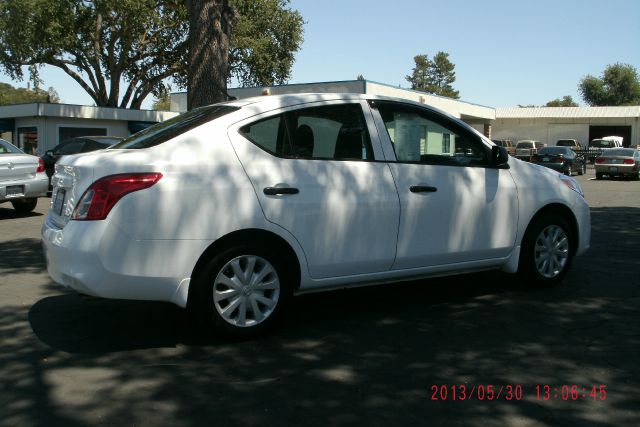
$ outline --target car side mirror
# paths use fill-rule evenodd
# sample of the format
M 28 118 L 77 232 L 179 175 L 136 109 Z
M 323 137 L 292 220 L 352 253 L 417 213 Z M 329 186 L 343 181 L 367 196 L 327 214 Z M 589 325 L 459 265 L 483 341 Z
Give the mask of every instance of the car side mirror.
M 507 150 L 503 147 L 497 146 L 493 146 L 491 150 L 491 165 L 495 167 L 500 167 L 508 165 L 509 156 Z

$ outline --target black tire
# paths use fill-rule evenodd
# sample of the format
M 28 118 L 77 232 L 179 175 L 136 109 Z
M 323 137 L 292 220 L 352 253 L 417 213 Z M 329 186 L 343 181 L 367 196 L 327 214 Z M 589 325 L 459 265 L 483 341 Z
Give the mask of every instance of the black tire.
M 30 198 L 24 199 L 14 200 L 11 202 L 15 210 L 20 213 L 27 213 L 31 212 L 36 208 L 37 204 L 37 198 Z
M 601 180 L 603 177 L 603 173 L 597 172 L 596 173 L 596 178 L 597 180 Z
M 549 287 L 557 285 L 562 281 L 570 267 L 575 251 L 572 231 L 567 222 L 563 217 L 556 214 L 545 214 L 534 219 L 528 228 L 523 239 L 520 256 L 518 273 L 528 284 L 537 287 Z M 551 249 L 552 251 L 547 251 L 543 249 Z
M 586 171 L 586 166 L 583 162 L 583 164 L 579 166 L 578 173 L 579 176 L 583 175 Z
M 565 168 L 564 174 L 567 176 L 571 176 L 572 174 L 572 170 L 570 165 L 566 170 Z
M 270 330 L 278 321 L 282 315 L 284 309 L 290 301 L 294 287 L 291 269 L 280 255 L 262 246 L 250 245 L 237 245 L 216 254 L 209 260 L 194 281 L 195 291 L 193 306 L 195 313 L 205 328 L 211 328 L 227 337 L 235 339 L 246 339 L 256 337 Z M 252 274 L 251 279 L 260 275 L 268 272 L 264 278 L 254 285 L 252 280 L 245 284 L 240 283 L 243 279 L 238 273 Z M 271 287 L 277 282 L 277 289 L 261 289 L 260 284 Z M 234 289 L 226 284 L 233 280 L 238 287 Z M 251 259 L 255 262 L 251 270 Z M 223 315 L 224 310 L 230 311 Z M 274 304 L 271 308 L 270 303 Z

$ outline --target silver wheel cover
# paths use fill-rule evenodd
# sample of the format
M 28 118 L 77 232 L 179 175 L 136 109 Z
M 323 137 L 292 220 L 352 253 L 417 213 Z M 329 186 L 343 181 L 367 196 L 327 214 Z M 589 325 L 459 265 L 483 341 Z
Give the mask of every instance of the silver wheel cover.
M 267 260 L 258 256 L 250 255 L 241 255 L 227 262 L 221 269 L 217 275 L 213 287 L 213 300 L 216 312 L 228 323 L 237 327 L 250 327 L 255 326 L 266 320 L 273 312 L 277 305 L 280 294 L 280 281 L 275 269 Z
M 547 279 L 552 279 L 559 275 L 563 270 L 569 258 L 569 244 L 568 237 L 563 229 L 556 225 L 549 225 L 541 231 L 535 241 L 534 258 L 536 269 L 540 275 Z

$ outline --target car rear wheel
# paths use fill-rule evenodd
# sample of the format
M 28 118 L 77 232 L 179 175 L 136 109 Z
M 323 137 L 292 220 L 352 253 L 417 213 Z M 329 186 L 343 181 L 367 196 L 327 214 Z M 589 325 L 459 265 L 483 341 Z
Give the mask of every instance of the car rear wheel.
M 198 276 L 195 283 L 198 300 L 195 302 L 199 316 L 204 323 L 227 336 L 234 338 L 250 338 L 265 332 L 275 324 L 291 297 L 293 288 L 291 276 L 284 261 L 272 251 L 256 246 L 238 246 L 226 250 L 212 257 Z
M 582 163 L 579 168 L 578 171 L 578 175 L 582 175 L 586 173 L 586 164 Z
M 562 281 L 570 266 L 574 251 L 571 230 L 565 219 L 555 214 L 548 214 L 536 218 L 530 225 L 523 239 L 519 268 L 519 274 L 530 284 L 541 287 L 548 287 L 556 285 Z
M 27 199 L 14 200 L 11 202 L 15 210 L 21 213 L 28 213 L 33 211 L 37 205 L 37 198 L 29 198 Z
M 601 180 L 603 177 L 603 173 L 597 172 L 596 174 L 596 178 L 597 180 Z

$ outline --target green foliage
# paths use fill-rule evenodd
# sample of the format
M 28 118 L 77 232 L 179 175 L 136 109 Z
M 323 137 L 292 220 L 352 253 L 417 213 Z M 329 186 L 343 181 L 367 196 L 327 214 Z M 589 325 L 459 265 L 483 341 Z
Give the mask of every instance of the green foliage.
M 159 96 L 168 78 L 173 78 L 180 87 L 186 87 L 188 67 L 188 22 L 185 2 L 177 0 L 0 0 L 0 67 L 16 80 L 23 79 L 23 67 L 49 65 L 60 68 L 82 86 L 98 106 L 139 108 L 143 100 L 151 94 Z M 301 46 L 303 20 L 299 13 L 286 8 L 289 0 L 233 0 L 240 14 L 231 42 L 229 72 L 242 85 L 281 83 L 288 80 L 296 51 Z M 121 81 L 126 83 L 121 92 Z
M 410 83 L 412 89 L 431 93 L 442 96 L 459 99 L 459 92 L 453 89 L 452 84 L 455 80 L 455 65 L 449 59 L 449 54 L 444 52 L 440 51 L 430 60 L 428 55 L 419 55 L 414 57 L 415 66 L 410 76 L 406 76 L 406 80 Z
M 566 95 L 561 99 L 557 98 L 553 100 L 546 103 L 546 107 L 578 107 L 579 105 L 575 102 L 574 101 L 570 95 Z
M 581 80 L 578 87 L 580 93 L 585 102 L 592 106 L 611 106 L 640 105 L 640 82 L 637 71 L 634 67 L 628 64 L 617 63 L 606 67 L 601 78 L 588 75 Z
M 231 46 L 229 54 L 229 68 L 230 76 L 237 80 L 240 86 L 267 86 L 286 83 L 289 78 L 295 58 L 295 54 L 300 48 L 303 41 L 303 30 L 304 20 L 299 12 L 288 8 L 289 0 L 233 0 L 231 3 L 238 13 L 236 25 L 233 29 L 231 37 Z
M 170 111 L 170 94 L 171 88 L 172 87 L 168 86 L 162 89 L 160 93 L 155 97 L 153 102 L 152 109 L 162 111 Z
M 39 88 L 34 90 L 23 88 L 16 88 L 6 83 L 0 83 L 0 105 L 4 105 L 39 102 L 49 102 L 56 103 L 60 101 L 56 91 L 51 87 L 46 91 Z

